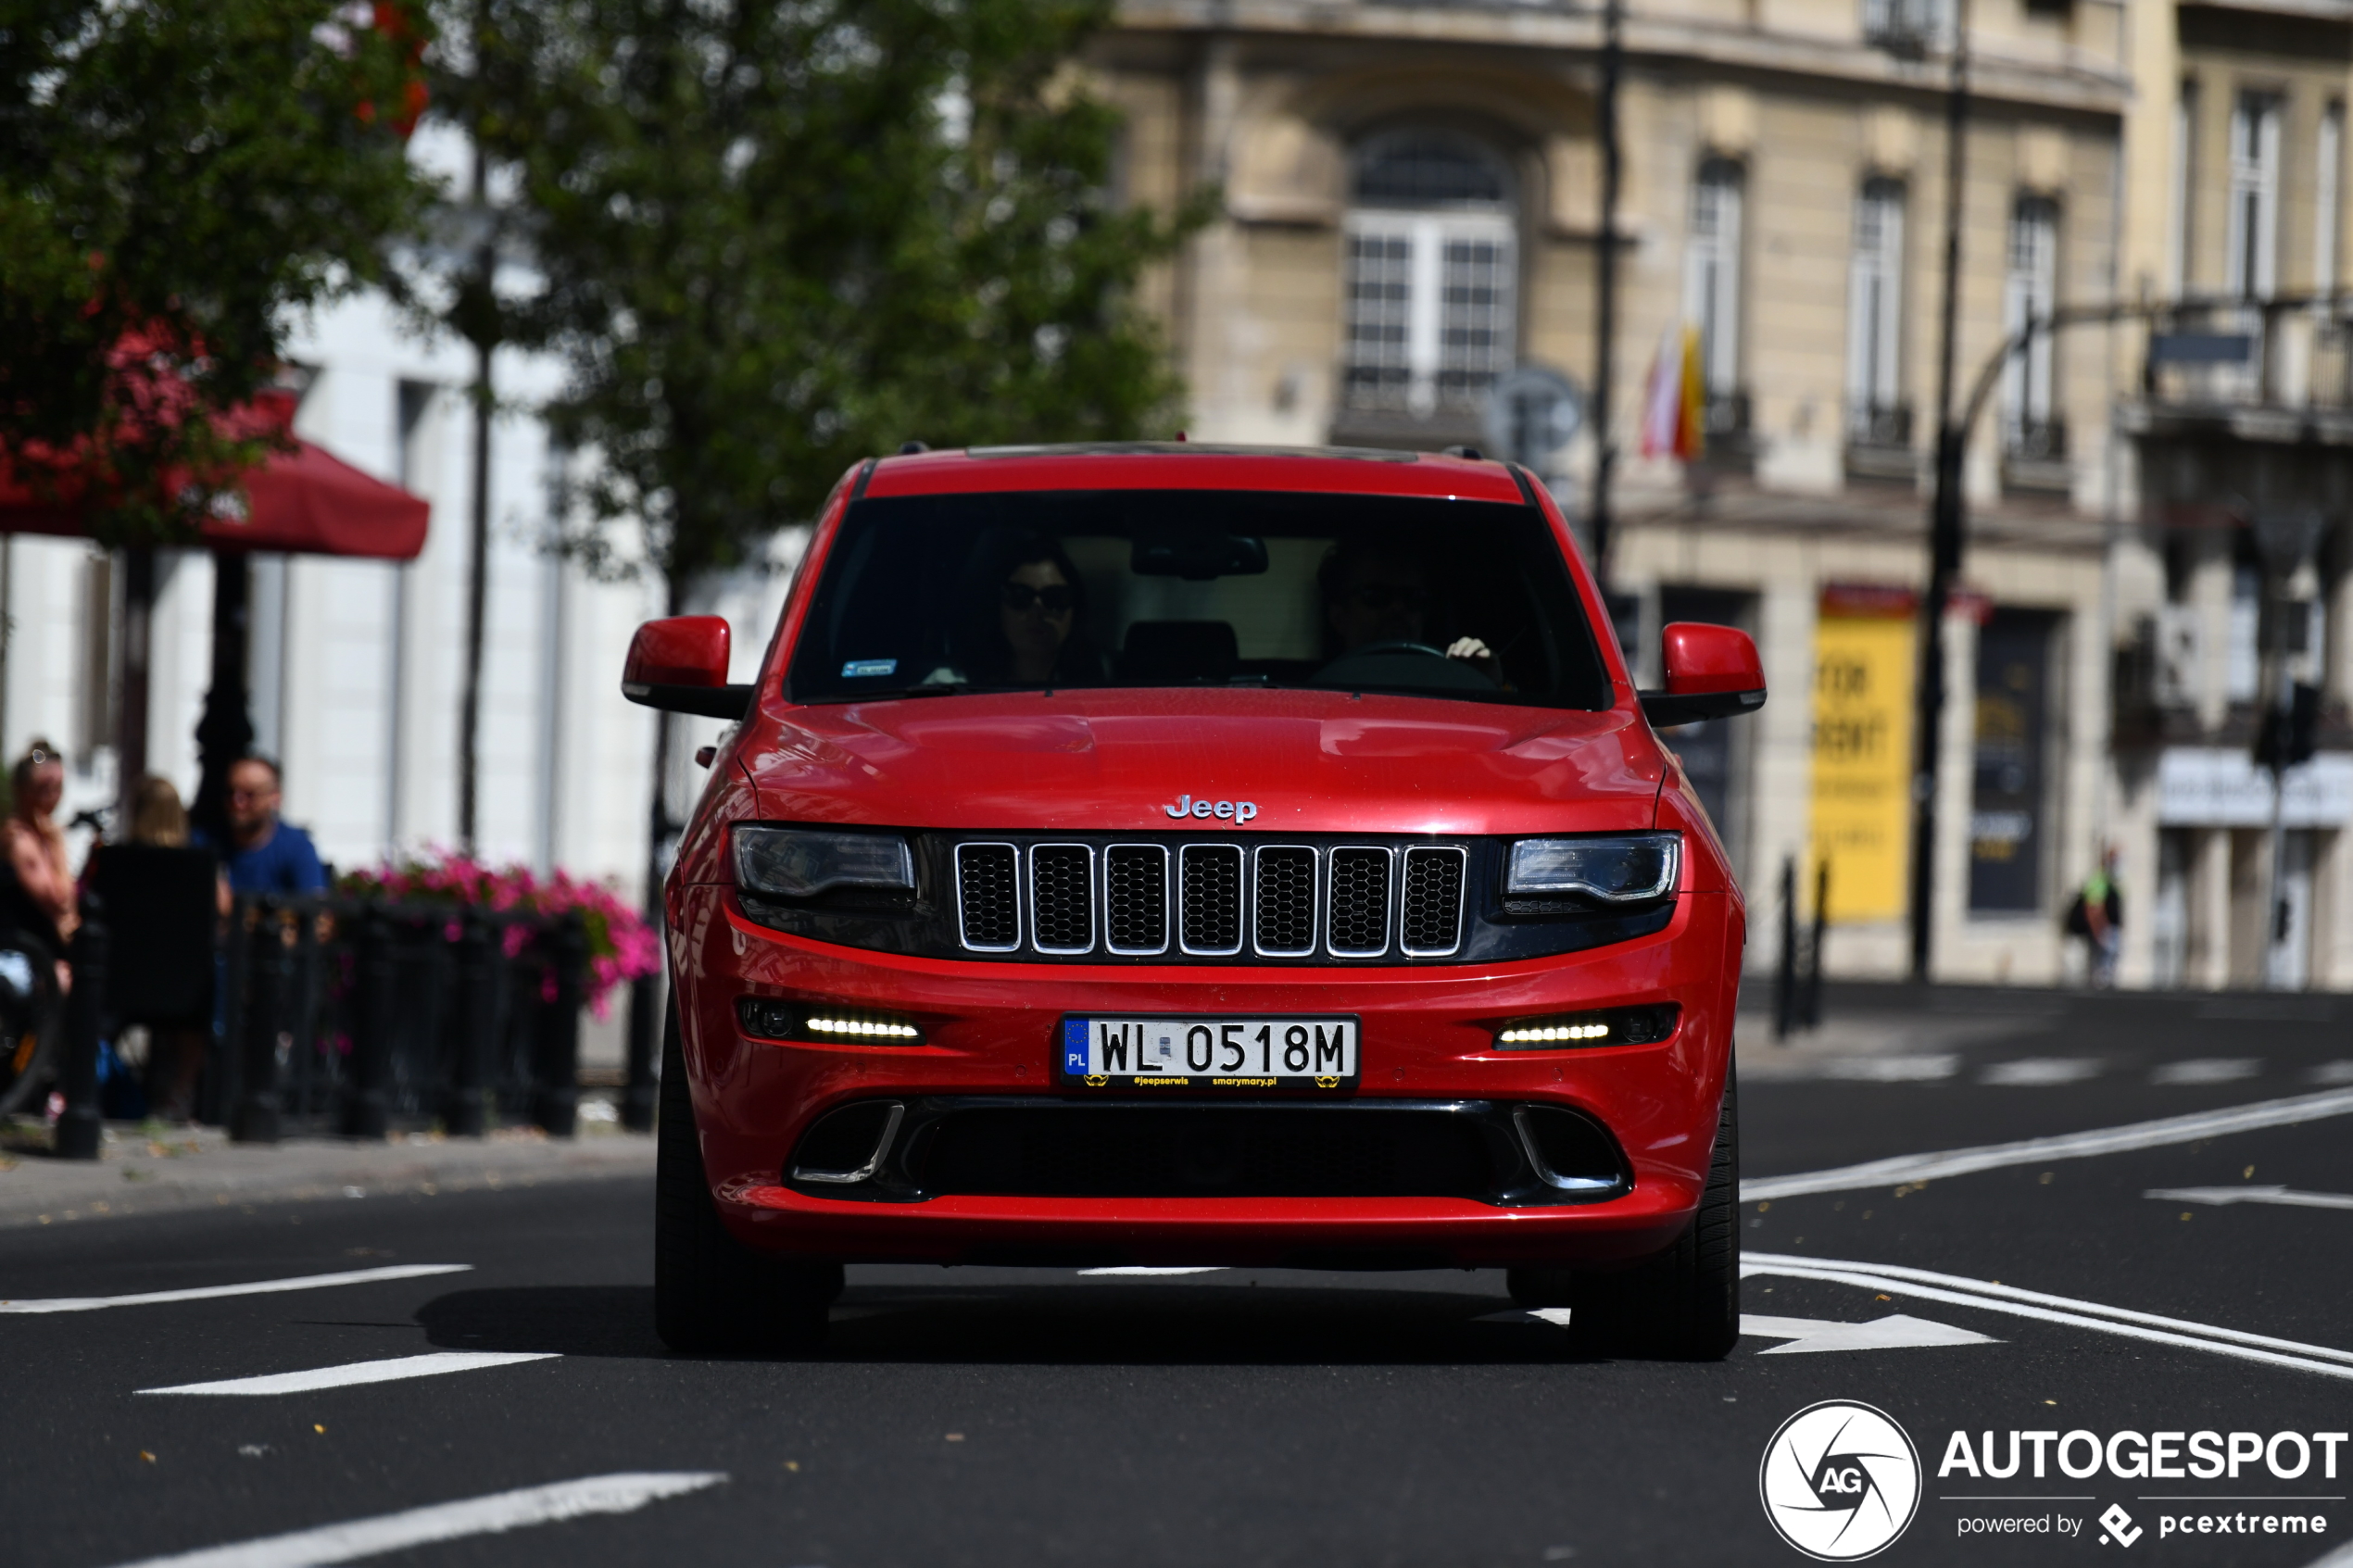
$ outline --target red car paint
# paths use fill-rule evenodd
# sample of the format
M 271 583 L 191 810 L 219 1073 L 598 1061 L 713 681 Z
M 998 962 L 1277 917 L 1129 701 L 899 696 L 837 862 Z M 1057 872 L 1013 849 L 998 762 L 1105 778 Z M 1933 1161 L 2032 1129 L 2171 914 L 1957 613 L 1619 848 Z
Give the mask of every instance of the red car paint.
M 1598 1262 L 1640 1258 L 1673 1242 L 1698 1204 L 1726 1080 L 1744 927 L 1744 903 L 1696 796 L 1643 717 L 1594 586 L 1550 496 L 1533 486 L 1600 644 L 1617 706 L 1601 713 L 1310 689 L 1087 689 L 797 706 L 784 698 L 782 674 L 850 497 L 998 490 L 1222 489 L 1446 496 L 1522 503 L 1529 493 L 1504 464 L 1438 458 L 1390 461 L 1195 448 L 1188 452 L 1053 450 L 1025 457 L 920 454 L 854 469 L 829 501 L 765 658 L 746 721 L 724 739 L 665 891 L 683 1049 L 707 1173 L 724 1224 L 745 1244 L 818 1258 L 944 1261 L 1005 1257 L 1236 1264 L 1405 1251 L 1458 1265 Z M 1169 804 L 1189 790 L 1258 801 L 1252 832 L 1534 834 L 1679 829 L 1685 846 L 1672 920 L 1654 934 L 1559 956 L 1503 962 L 1331 969 L 1217 964 L 963 961 L 846 947 L 775 930 L 745 915 L 726 850 L 730 826 L 753 822 L 1003 832 L 1166 832 Z M 825 1198 L 783 1180 L 796 1140 L 824 1111 L 852 1100 L 891 1095 L 1051 1096 L 1056 1022 L 1066 1013 L 1264 1014 L 1340 1012 L 1363 1018 L 1361 1098 L 1506 1100 L 1577 1108 L 1609 1128 L 1631 1170 L 1630 1190 L 1604 1203 L 1512 1209 L 1460 1198 L 1070 1198 L 949 1196 L 891 1203 Z M 1500 1051 L 1493 1031 L 1512 1018 L 1661 1002 L 1680 1004 L 1680 1025 L 1660 1043 L 1576 1050 Z M 745 996 L 887 1010 L 922 1024 L 922 1045 L 784 1042 L 746 1037 L 736 1010 Z M 1701 670 L 1720 681 L 1737 656 L 1710 646 Z

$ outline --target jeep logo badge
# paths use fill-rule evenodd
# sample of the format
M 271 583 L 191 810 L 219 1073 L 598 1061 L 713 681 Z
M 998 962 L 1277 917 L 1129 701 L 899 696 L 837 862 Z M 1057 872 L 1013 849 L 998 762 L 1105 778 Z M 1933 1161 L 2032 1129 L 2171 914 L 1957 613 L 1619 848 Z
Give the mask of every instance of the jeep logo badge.
M 1177 802 L 1162 808 L 1172 820 L 1188 818 L 1230 820 L 1239 825 L 1252 821 L 1259 812 L 1259 807 L 1254 802 L 1197 799 L 1188 795 L 1181 795 Z

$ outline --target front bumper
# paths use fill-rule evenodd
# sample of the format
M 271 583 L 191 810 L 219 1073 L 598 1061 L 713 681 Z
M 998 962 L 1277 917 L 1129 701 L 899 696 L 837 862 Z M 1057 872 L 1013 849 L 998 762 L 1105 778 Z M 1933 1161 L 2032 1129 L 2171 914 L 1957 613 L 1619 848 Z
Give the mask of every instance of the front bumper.
M 742 1241 L 769 1249 L 859 1261 L 1444 1266 L 1617 1261 L 1656 1252 L 1686 1226 L 1703 1188 L 1729 1054 L 1742 935 L 1721 895 L 1684 894 L 1665 931 L 1601 949 L 1494 966 L 1345 971 L 977 964 L 849 949 L 777 932 L 744 918 L 723 885 L 677 888 L 671 939 L 685 1052 L 707 1171 L 724 1222 Z M 921 1132 L 963 1113 L 1019 1113 L 1051 1132 L 1095 1111 L 1160 1112 L 1184 1107 L 1232 1118 L 1255 1107 L 1277 1118 L 1310 1112 L 1390 1127 L 1411 1118 L 1454 1117 L 1490 1153 L 1485 1179 L 1431 1180 L 1416 1197 L 1277 1180 L 1250 1196 L 1183 1197 L 1181 1189 L 1032 1181 L 1017 1192 L 927 1189 Z M 1051 1074 L 1059 1022 L 1065 1013 L 1272 1014 L 1356 1013 L 1364 1029 L 1362 1081 L 1349 1094 L 1139 1100 L 1133 1090 L 1101 1097 L 1058 1091 Z M 921 1022 L 925 1043 L 906 1046 L 749 1040 L 738 1029 L 735 1003 L 747 995 L 888 1011 Z M 1657 1045 L 1546 1051 L 1496 1051 L 1493 1029 L 1505 1019 L 1660 1002 L 1681 1007 L 1677 1031 Z M 1622 1177 L 1605 1191 L 1548 1187 L 1514 1151 L 1516 1115 L 1569 1110 L 1605 1130 Z M 853 1184 L 796 1180 L 789 1173 L 802 1135 L 827 1112 L 882 1100 L 904 1109 L 877 1168 Z

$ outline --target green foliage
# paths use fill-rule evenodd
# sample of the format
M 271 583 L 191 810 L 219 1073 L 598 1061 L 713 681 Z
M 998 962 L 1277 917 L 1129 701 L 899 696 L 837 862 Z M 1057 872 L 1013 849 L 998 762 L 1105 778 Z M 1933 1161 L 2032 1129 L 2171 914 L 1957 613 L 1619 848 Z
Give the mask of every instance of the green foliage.
M 268 439 L 252 422 L 220 419 L 268 383 L 279 366 L 291 308 L 314 305 L 377 274 L 384 242 L 414 220 L 424 194 L 406 162 L 402 136 L 422 22 L 388 5 L 374 13 L 408 35 L 397 40 L 335 0 L 0 0 L 0 448 L 20 480 L 70 500 L 91 472 L 102 476 L 85 494 L 95 532 L 111 545 L 184 538 L 236 470 L 267 455 Z
M 918 436 L 937 445 L 1131 436 L 1172 424 L 1177 390 L 1155 331 L 1131 302 L 1138 273 L 1171 249 L 1200 215 L 1116 209 L 1106 194 L 1118 125 L 1111 110 L 1078 86 L 1069 62 L 1108 7 L 1100 0 L 482 0 L 462 11 L 479 67 L 437 87 L 435 100 L 472 119 L 495 157 L 520 172 L 522 218 L 546 291 L 510 316 L 514 333 L 560 349 L 572 379 L 545 412 L 558 442 L 598 458 L 581 484 L 586 524 L 573 547 L 609 568 L 650 567 L 679 595 L 698 575 L 746 562 L 779 526 L 808 521 L 851 462 Z M 643 555 L 614 541 L 636 519 L 645 521 Z

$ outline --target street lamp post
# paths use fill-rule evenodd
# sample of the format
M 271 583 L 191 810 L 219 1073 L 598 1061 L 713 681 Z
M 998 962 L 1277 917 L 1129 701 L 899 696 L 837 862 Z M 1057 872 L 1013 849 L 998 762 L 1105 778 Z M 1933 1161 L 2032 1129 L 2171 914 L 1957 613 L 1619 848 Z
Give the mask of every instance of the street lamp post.
M 1967 0 L 1959 0 L 1955 18 L 1946 111 L 1945 232 L 1943 264 L 1934 487 L 1931 510 L 1928 584 L 1919 608 L 1920 660 L 1916 688 L 1911 915 L 1911 971 L 1915 980 L 1929 980 L 1931 965 L 1942 717 L 1947 686 L 1943 622 L 1962 565 L 1966 536 L 1963 487 L 1968 423 L 1954 408 L 1968 112 Z
M 1598 583 L 1605 589 L 1612 527 L 1612 489 L 1616 454 L 1612 433 L 1613 377 L 1617 249 L 1617 209 L 1621 171 L 1618 98 L 1622 61 L 1623 0 L 1605 0 L 1600 88 L 1597 110 L 1600 159 L 1600 220 L 1597 242 L 1595 361 L 1591 415 L 1595 441 L 1595 467 L 1590 508 L 1592 568 Z

